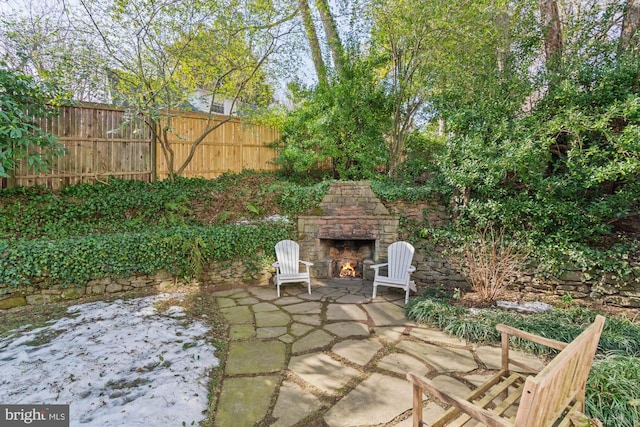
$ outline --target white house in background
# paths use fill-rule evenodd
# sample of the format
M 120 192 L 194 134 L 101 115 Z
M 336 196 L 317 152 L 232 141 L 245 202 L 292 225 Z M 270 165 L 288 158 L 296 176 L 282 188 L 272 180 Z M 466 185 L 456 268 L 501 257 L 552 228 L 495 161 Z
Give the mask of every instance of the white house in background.
M 189 102 L 193 107 L 195 111 L 208 113 L 210 109 L 212 96 L 209 90 L 199 88 L 188 97 Z M 229 99 L 216 99 L 211 110 L 212 113 L 226 115 L 236 114 L 237 110 L 237 104 L 232 108 L 233 101 Z

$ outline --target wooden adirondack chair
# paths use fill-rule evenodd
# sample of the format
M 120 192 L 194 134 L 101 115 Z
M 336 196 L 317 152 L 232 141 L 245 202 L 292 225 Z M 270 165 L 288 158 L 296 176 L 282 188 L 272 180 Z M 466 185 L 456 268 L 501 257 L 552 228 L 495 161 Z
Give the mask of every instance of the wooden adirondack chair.
M 280 285 L 284 283 L 294 283 L 307 282 L 308 286 L 308 293 L 311 294 L 310 275 L 310 267 L 313 263 L 306 261 L 299 260 L 299 244 L 291 240 L 284 240 L 279 242 L 275 246 L 275 250 L 277 261 L 271 265 L 276 268 L 276 274 L 275 283 L 277 287 L 277 296 L 280 297 Z M 303 267 L 301 272 L 301 265 Z
M 405 304 L 408 303 L 410 290 L 415 291 L 415 283 L 410 280 L 410 274 L 416 270 L 415 266 L 411 265 L 415 249 L 410 243 L 402 241 L 392 243 L 388 248 L 388 262 L 386 263 L 372 265 L 371 268 L 375 270 L 375 274 L 373 284 L 373 293 L 372 298 L 376 297 L 378 286 L 384 286 L 400 288 L 405 290 Z M 379 273 L 382 267 L 387 267 L 387 275 L 385 276 Z

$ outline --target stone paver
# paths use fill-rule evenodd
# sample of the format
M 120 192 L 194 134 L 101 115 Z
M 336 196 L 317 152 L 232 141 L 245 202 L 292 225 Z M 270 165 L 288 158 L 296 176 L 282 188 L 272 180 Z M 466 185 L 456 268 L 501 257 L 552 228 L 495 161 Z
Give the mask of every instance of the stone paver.
M 378 368 L 388 370 L 403 375 L 409 372 L 424 376 L 431 370 L 426 367 L 424 363 L 413 357 L 402 353 L 392 353 L 381 358 L 377 365 Z
M 325 297 L 316 293 L 315 294 L 312 287 L 312 294 L 306 294 L 308 293 L 301 294 L 298 296 L 299 298 L 304 300 L 319 301 L 323 299 Z
M 223 308 L 236 306 L 236 302 L 234 299 L 221 297 L 216 299 L 219 307 Z
M 279 310 L 279 307 L 271 303 L 266 302 L 262 302 L 257 304 L 252 305 L 252 309 L 254 313 L 263 312 L 268 312 L 275 311 Z
M 215 426 L 224 427 L 232 426 L 237 427 L 253 427 L 258 422 L 266 417 L 272 397 L 277 387 L 279 380 L 278 375 L 271 375 L 267 376 L 248 377 L 238 378 L 226 378 L 223 383 L 218 409 L 215 418 Z
M 407 386 L 407 381 L 375 373 L 359 384 L 355 389 L 342 399 L 327 412 L 324 418 L 325 422 L 331 427 L 339 427 L 371 425 L 376 425 L 387 423 L 410 408 L 412 404 L 412 388 Z
M 276 338 L 281 336 L 287 333 L 287 327 L 283 326 L 278 326 L 274 327 L 270 327 L 258 328 L 256 331 L 256 338 L 260 339 L 267 338 Z
M 242 290 L 237 290 L 233 293 L 228 295 L 229 297 L 237 300 L 238 299 L 246 298 L 251 296 L 246 289 L 240 289 Z
M 229 346 L 229 353 L 225 368 L 225 373 L 229 375 L 244 374 L 252 374 L 277 372 L 281 370 L 286 366 L 285 353 L 286 348 L 284 343 L 276 341 L 263 341 L 253 340 L 251 341 L 231 342 Z
M 259 300 L 252 296 L 247 297 L 243 298 L 237 300 L 237 304 L 242 305 L 247 305 L 256 304 L 260 302 Z
M 237 294 L 241 294 L 245 292 L 247 292 L 243 289 L 230 289 L 232 290 L 220 291 L 215 292 L 215 296 L 218 297 L 228 297 L 233 296 Z
M 449 393 L 455 396 L 462 398 L 469 394 L 471 390 L 468 386 L 461 382 L 456 379 L 446 375 L 441 375 L 431 379 L 437 388 L 441 390 L 445 390 Z
M 382 342 L 391 344 L 396 343 L 401 339 L 406 328 L 403 326 L 395 326 L 391 327 L 377 327 L 374 329 L 374 333 Z
M 322 330 L 316 330 L 303 337 L 295 342 L 292 347 L 292 352 L 295 354 L 300 353 L 307 352 L 311 350 L 318 349 L 322 348 L 328 345 L 333 341 L 333 337 L 324 331 Z
M 343 296 L 336 299 L 336 303 L 343 304 L 361 304 L 366 303 L 371 299 L 363 295 L 359 295 L 349 294 Z
M 446 348 L 424 343 L 426 344 L 404 341 L 397 345 L 397 347 L 404 350 L 428 363 L 440 372 L 469 372 L 478 368 L 471 352 L 465 349 Z
M 295 322 L 298 322 L 303 323 L 309 325 L 318 326 L 322 325 L 322 320 L 320 316 L 321 315 L 293 315 L 292 317 Z
M 353 368 L 346 366 L 327 355 L 322 353 L 315 353 L 291 357 L 288 368 L 292 372 L 300 377 L 306 382 L 316 388 L 326 393 L 333 394 L 339 389 L 348 383 L 351 379 L 360 375 L 359 371 Z
M 255 287 L 249 288 L 249 292 L 254 296 L 262 300 L 270 301 L 277 299 L 277 291 L 275 286 L 271 286 L 267 287 Z
M 229 324 L 234 324 L 253 323 L 253 315 L 247 306 L 235 306 L 234 307 L 222 308 L 221 311 L 223 315 Z
M 368 304 L 363 306 L 373 321 L 376 326 L 387 326 L 404 325 L 408 323 L 404 312 L 404 308 L 389 302 L 381 302 Z
M 252 338 L 255 336 L 255 327 L 251 324 L 239 324 L 235 325 L 231 325 L 229 332 L 229 338 L 232 340 L 236 340 Z
M 355 426 L 412 426 L 412 386 L 404 377 L 407 372 L 430 377 L 439 388 L 460 396 L 469 393 L 469 384 L 481 384 L 499 368 L 500 348 L 488 346 L 476 347 L 438 330 L 407 321 L 404 310 L 403 292 L 383 289 L 375 300 L 371 300 L 372 283 L 360 280 L 313 280 L 311 296 L 304 285 L 282 286 L 282 296 L 278 299 L 274 285 L 216 292 L 217 303 L 229 326 L 229 344 L 221 390 L 214 418 L 216 427 L 265 425 L 284 427 L 300 425 Z M 423 402 L 424 418 L 427 423 L 445 410 L 425 395 Z M 514 350 L 513 356 L 541 368 L 543 364 L 538 358 Z
M 466 346 L 466 341 L 458 337 L 452 336 L 437 329 L 417 327 L 411 330 L 410 334 L 411 336 L 430 343 L 437 344 L 443 344 L 446 346 L 452 345 L 453 346 Z
M 293 323 L 290 327 L 290 333 L 295 336 L 299 337 L 305 334 L 315 328 L 311 325 L 299 323 Z
M 361 323 L 351 322 L 339 322 L 326 325 L 323 329 L 327 331 L 342 338 L 359 336 L 360 337 L 369 337 L 370 333 L 368 328 L 365 324 Z
M 286 380 L 282 385 L 279 392 L 278 399 L 273 411 L 273 416 L 276 420 L 270 427 L 288 427 L 296 424 L 300 421 L 314 412 L 322 408 L 322 403 L 317 397 L 310 393 L 303 390 L 298 384 Z
M 429 402 L 427 405 L 423 406 L 423 421 L 428 425 L 446 411 L 440 406 L 433 402 Z M 413 419 L 414 418 L 410 417 L 393 426 L 396 427 L 413 427 Z
M 287 326 L 291 322 L 291 317 L 286 313 L 279 311 L 270 311 L 266 312 L 261 312 L 255 313 L 256 326 L 259 327 Z
M 283 305 L 282 309 L 290 313 L 295 314 L 319 314 L 321 311 L 321 302 L 304 302 L 302 303 L 290 305 L 284 306 Z
M 366 312 L 361 309 L 358 305 L 346 304 L 335 304 L 329 306 L 327 310 L 327 320 L 346 320 L 365 321 L 367 320 L 367 316 Z
M 292 296 L 281 296 L 283 297 L 273 300 L 273 303 L 279 306 L 294 304 L 302 302 L 303 301 L 299 298 Z
M 348 340 L 335 344 L 332 348 L 333 352 L 353 363 L 363 366 L 369 362 L 383 346 L 376 339 L 370 339 L 366 340 Z

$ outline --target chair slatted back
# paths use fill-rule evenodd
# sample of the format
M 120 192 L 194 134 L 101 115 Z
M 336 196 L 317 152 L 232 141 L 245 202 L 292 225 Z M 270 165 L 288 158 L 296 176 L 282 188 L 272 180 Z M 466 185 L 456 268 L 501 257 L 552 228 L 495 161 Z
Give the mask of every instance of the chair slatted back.
M 394 279 L 408 279 L 408 271 L 411 265 L 414 256 L 415 248 L 410 243 L 402 241 L 391 243 L 388 249 L 388 277 Z
M 275 245 L 276 258 L 279 263 L 281 273 L 285 275 L 292 274 L 297 274 L 299 271 L 299 245 L 297 242 L 290 240 L 282 240 Z

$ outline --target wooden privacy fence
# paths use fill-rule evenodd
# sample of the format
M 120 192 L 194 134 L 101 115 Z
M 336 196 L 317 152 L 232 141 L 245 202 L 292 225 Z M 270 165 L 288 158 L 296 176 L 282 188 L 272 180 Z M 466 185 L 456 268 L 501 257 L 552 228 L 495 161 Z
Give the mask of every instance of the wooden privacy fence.
M 41 185 L 54 189 L 60 189 L 72 184 L 105 181 L 109 176 L 147 181 L 167 178 L 168 172 L 165 159 L 160 148 L 153 146 L 151 133 L 142 116 L 132 115 L 125 110 L 105 105 L 84 103 L 78 106 L 62 107 L 58 116 L 40 123 L 44 130 L 57 136 L 69 152 L 56 160 L 49 173 L 36 173 L 23 162 L 14 170 L 13 179 L 0 179 L 0 187 Z M 181 176 L 212 178 L 226 172 L 238 172 L 243 169 L 274 170 L 275 150 L 266 146 L 280 135 L 272 128 L 243 124 L 240 119 L 233 118 L 208 135 L 198 148 L 190 164 Z M 188 154 L 191 143 L 204 128 L 208 116 L 203 113 L 177 112 L 172 121 L 171 145 L 175 153 L 174 165 L 176 169 L 183 163 Z
M 182 175 L 186 177 L 193 177 L 214 178 L 226 172 L 239 172 L 244 169 L 263 170 L 275 170 L 274 160 L 276 155 L 275 149 L 266 146 L 277 139 L 279 135 L 275 129 L 262 126 L 246 125 L 241 119 L 233 118 L 208 134 L 199 146 L 194 156 Z M 170 144 L 174 152 L 174 170 L 178 169 L 188 156 L 193 141 L 206 130 L 208 115 L 201 113 L 180 112 L 178 117 L 172 117 L 171 126 L 172 131 L 169 135 Z M 159 145 L 156 151 L 157 179 L 165 179 L 168 175 L 167 163 Z M 220 116 L 220 121 L 227 116 Z

